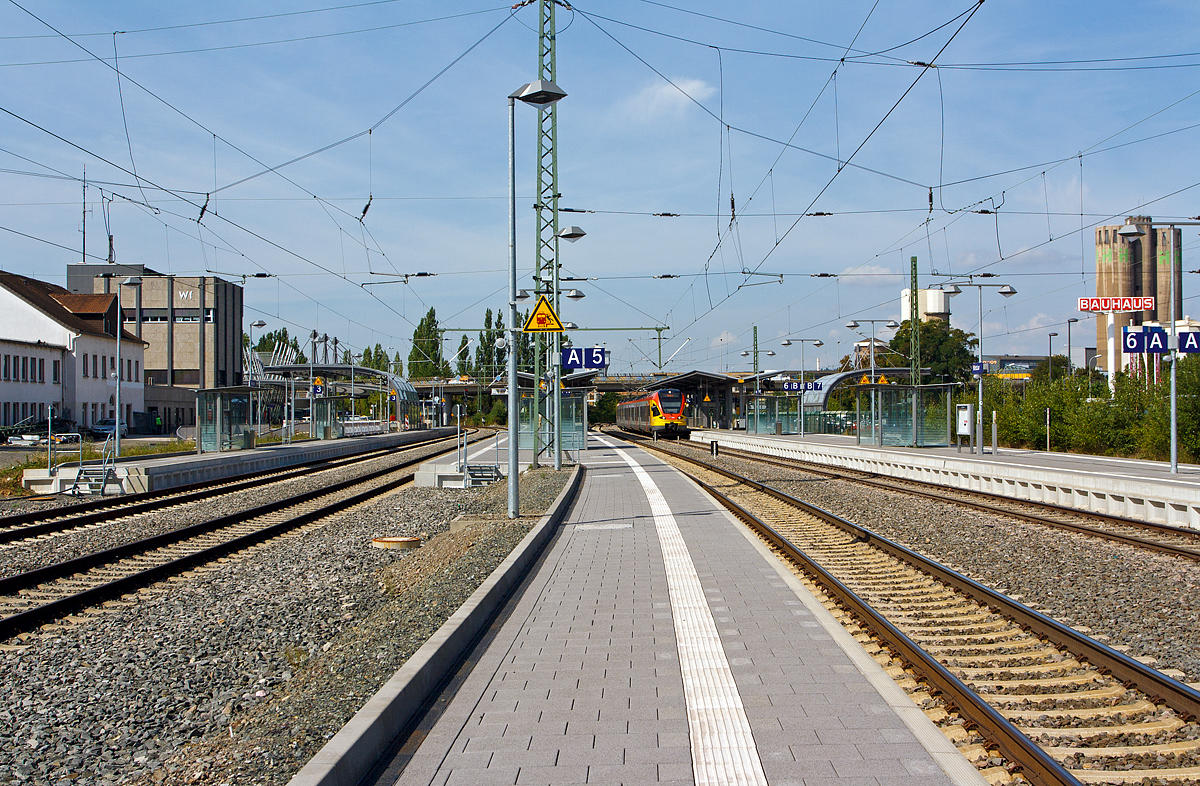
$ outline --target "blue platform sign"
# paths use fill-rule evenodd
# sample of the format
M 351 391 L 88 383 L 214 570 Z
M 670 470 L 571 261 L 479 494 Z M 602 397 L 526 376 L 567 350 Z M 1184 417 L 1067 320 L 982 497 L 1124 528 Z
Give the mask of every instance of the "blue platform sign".
M 982 376 L 985 372 L 985 364 L 978 362 L 973 362 L 971 365 L 971 371 L 974 376 Z
M 607 364 L 606 350 L 602 347 L 579 348 L 574 347 L 562 350 L 561 359 L 561 366 L 565 369 L 577 369 L 581 368 L 596 369 L 606 368 Z
M 1160 328 L 1153 328 L 1142 331 L 1132 331 L 1125 328 L 1123 332 L 1123 352 L 1130 354 L 1140 354 L 1144 353 L 1163 354 L 1168 353 L 1168 335 L 1166 331 Z M 1182 334 L 1180 338 L 1182 343 Z
M 1179 352 L 1196 353 L 1200 353 L 1200 333 L 1194 332 L 1181 332 L 1178 334 Z
M 822 390 L 822 383 L 818 381 L 807 381 L 802 383 L 798 381 L 784 381 L 782 389 L 786 392 L 815 391 Z

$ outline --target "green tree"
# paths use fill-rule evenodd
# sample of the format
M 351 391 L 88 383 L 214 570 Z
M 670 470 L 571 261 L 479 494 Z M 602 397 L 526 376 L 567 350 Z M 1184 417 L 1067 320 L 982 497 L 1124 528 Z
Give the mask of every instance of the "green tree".
M 610 391 L 603 394 L 598 400 L 594 407 L 589 407 L 588 416 L 589 423 L 616 423 L 616 408 L 619 401 L 619 396 L 614 392 Z
M 410 378 L 431 378 L 441 375 L 444 369 L 447 376 L 449 372 L 441 350 L 441 341 L 435 309 L 431 307 L 427 313 L 420 321 L 413 333 L 412 346 L 408 359 L 409 374 Z
M 278 330 L 268 332 L 259 336 L 254 347 L 255 352 L 271 352 L 278 346 L 286 346 L 292 348 L 296 353 L 296 363 L 304 364 L 308 362 L 307 357 L 301 349 L 298 339 L 289 335 L 285 327 Z M 244 335 L 247 345 L 250 337 Z
M 1053 378 L 1056 380 L 1064 378 L 1068 375 L 1068 358 L 1064 355 L 1054 355 L 1051 360 L 1053 371 Z M 1031 377 L 1032 381 L 1046 382 L 1048 378 L 1048 366 L 1046 361 L 1040 361 L 1031 372 Z
M 404 362 L 398 350 L 394 355 L 393 362 L 393 368 L 392 372 L 397 376 L 402 377 L 404 376 Z
M 920 362 L 921 368 L 929 368 L 931 376 L 936 380 L 966 382 L 971 376 L 971 363 L 976 359 L 972 349 L 978 344 L 974 335 L 950 326 L 948 322 L 937 320 L 919 322 Z M 904 365 L 909 363 L 911 320 L 907 320 L 902 323 L 889 344 L 890 350 L 904 356 Z

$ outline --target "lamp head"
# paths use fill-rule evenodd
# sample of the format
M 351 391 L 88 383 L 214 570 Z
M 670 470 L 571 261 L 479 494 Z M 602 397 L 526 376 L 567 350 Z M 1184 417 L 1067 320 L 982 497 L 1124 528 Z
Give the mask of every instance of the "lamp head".
M 860 326 L 858 322 L 854 320 L 852 320 L 846 324 L 846 328 L 853 330 L 857 330 Z
M 952 285 L 948 288 L 945 288 L 943 291 L 950 297 L 957 295 L 962 293 L 962 289 L 957 285 Z
M 786 339 L 780 343 L 783 346 L 791 346 L 793 342 L 790 339 Z
M 1057 332 L 1051 332 L 1047 335 L 1050 337 L 1055 337 L 1059 335 Z
M 814 347 L 819 347 L 823 346 L 823 341 L 818 340 L 814 342 L 813 343 Z
M 747 357 L 751 354 L 748 350 L 744 350 L 740 353 L 742 357 Z
M 569 241 L 570 242 L 575 242 L 586 235 L 586 233 L 581 227 L 571 225 L 561 229 L 557 234 L 558 237 Z
M 1010 285 L 1006 284 L 998 290 L 1000 294 L 1006 297 L 1010 297 L 1017 294 L 1017 290 Z
M 266 322 L 262 320 L 258 320 L 252 323 L 251 323 L 250 327 L 257 328 L 262 328 L 266 326 Z
M 515 298 L 517 301 L 521 301 L 528 300 L 530 296 L 529 290 L 521 289 L 517 291 Z
M 1080 322 L 1078 318 L 1069 318 L 1066 320 L 1068 324 Z
M 890 329 L 896 329 L 900 326 L 898 322 L 893 319 L 888 321 L 885 326 Z
M 1138 237 L 1144 236 L 1145 232 L 1136 224 L 1129 223 L 1123 226 L 1117 231 L 1117 235 L 1121 236 L 1127 240 L 1132 240 Z
M 568 94 L 552 81 L 546 80 L 538 80 L 523 86 L 509 96 L 525 103 L 540 106 L 545 106 L 555 103 L 568 95 Z
M 123 286 L 127 286 L 134 287 L 139 286 L 143 283 L 141 277 L 137 276 L 130 276 L 125 279 L 122 283 Z
M 566 297 L 576 301 L 585 297 L 585 294 L 581 291 L 577 289 L 571 289 L 566 293 Z

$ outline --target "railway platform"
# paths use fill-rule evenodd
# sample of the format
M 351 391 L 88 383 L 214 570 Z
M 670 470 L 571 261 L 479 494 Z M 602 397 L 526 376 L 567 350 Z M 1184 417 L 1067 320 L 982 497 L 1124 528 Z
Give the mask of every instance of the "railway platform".
M 595 434 L 581 459 L 587 470 L 573 507 L 499 623 L 468 658 L 474 664 L 439 715 L 366 782 L 378 784 L 733 784 L 985 784 L 984 779 L 800 582 L 739 524 L 678 471 L 640 449 Z M 353 782 L 334 762 L 353 760 L 323 752 L 291 782 L 296 786 Z M 350 725 L 328 745 L 352 752 L 353 740 L 339 740 Z
M 1166 462 L 1018 449 L 1000 448 L 995 456 L 987 445 L 983 454 L 971 454 L 967 448 L 915 448 L 856 445 L 853 437 L 825 435 L 773 436 L 726 430 L 693 430 L 689 437 L 692 441 L 787 458 L 1012 497 L 1175 526 L 1200 528 L 1200 465 L 1179 464 L 1179 474 L 1172 474 Z
M 194 483 L 220 480 L 241 475 L 296 466 L 307 463 L 344 457 L 389 447 L 397 447 L 434 437 L 449 436 L 455 432 L 454 427 L 397 432 L 393 434 L 279 444 L 232 452 L 124 458 L 114 465 L 112 485 L 120 484 L 122 493 L 136 493 L 161 490 Z M 61 493 L 71 488 L 79 467 L 61 467 L 53 476 L 46 470 L 26 470 L 24 477 L 24 486 L 37 493 Z

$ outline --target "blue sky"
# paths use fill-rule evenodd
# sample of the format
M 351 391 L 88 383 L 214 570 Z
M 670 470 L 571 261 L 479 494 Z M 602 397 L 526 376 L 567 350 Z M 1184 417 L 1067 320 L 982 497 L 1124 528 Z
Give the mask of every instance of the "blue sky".
M 559 140 L 561 206 L 596 212 L 562 215 L 589 234 L 561 251 L 566 274 L 594 279 L 577 284 L 587 298 L 564 306 L 563 318 L 588 328 L 664 326 L 664 358 L 678 350 L 670 369 L 740 370 L 756 324 L 765 367 L 798 367 L 800 346 L 779 347 L 783 336 L 821 338 L 821 364 L 835 363 L 858 337 L 843 326 L 850 320 L 898 318 L 911 255 L 918 256 L 922 288 L 955 275 L 988 272 L 1019 290 L 1010 300 L 985 292 L 983 330 L 987 352 L 1045 353 L 1048 335 L 1073 315 L 1075 362 L 1095 340 L 1092 320 L 1075 311 L 1075 298 L 1094 293 L 1092 227 L 1134 212 L 1173 219 L 1199 215 L 1200 7 L 1186 2 L 1113 3 L 752 2 L 609 0 L 558 10 Z M 504 309 L 507 277 L 507 94 L 535 77 L 537 9 L 475 0 L 451 4 L 411 0 L 358 3 L 291 0 L 185 5 L 146 2 L 0 4 L 5 53 L 0 59 L 0 268 L 63 284 L 66 265 L 81 260 L 82 174 L 88 171 L 88 254 L 106 257 L 105 215 L 121 260 L 180 274 L 274 274 L 246 284 L 247 317 L 304 333 L 314 327 L 358 348 L 379 343 L 406 353 L 414 325 L 431 305 L 445 327 L 479 329 L 485 308 Z M 522 282 L 532 273 L 535 110 L 517 106 L 518 248 Z M 656 351 L 653 332 L 581 332 L 579 343 L 607 343 L 617 371 L 648 370 Z M 979 333 L 978 301 L 969 293 L 954 302 L 954 326 Z M 403 284 L 361 285 L 416 271 L 438 274 Z M 1185 270 L 1200 244 L 1195 230 L 1185 232 Z M 1186 311 L 1200 316 L 1185 276 Z

